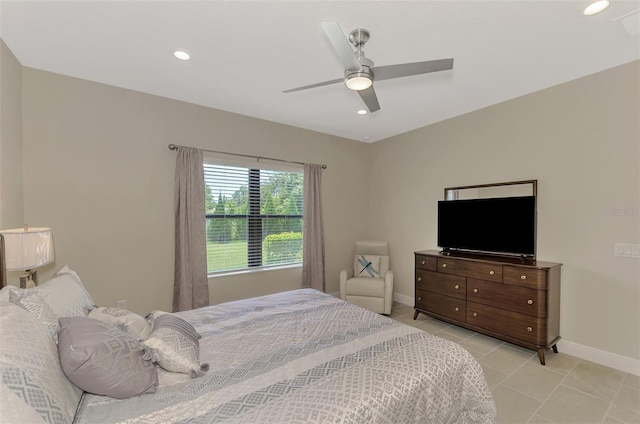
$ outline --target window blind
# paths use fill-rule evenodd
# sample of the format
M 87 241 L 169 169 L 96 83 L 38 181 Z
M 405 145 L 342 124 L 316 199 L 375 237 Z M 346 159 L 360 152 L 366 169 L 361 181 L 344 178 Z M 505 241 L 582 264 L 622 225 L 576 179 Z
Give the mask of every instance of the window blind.
M 207 248 L 208 271 L 212 273 L 302 263 L 303 211 L 303 174 L 301 169 L 268 169 L 268 165 L 260 164 L 260 168 L 253 166 L 241 166 L 229 165 L 228 161 L 221 164 L 208 159 L 204 165 Z

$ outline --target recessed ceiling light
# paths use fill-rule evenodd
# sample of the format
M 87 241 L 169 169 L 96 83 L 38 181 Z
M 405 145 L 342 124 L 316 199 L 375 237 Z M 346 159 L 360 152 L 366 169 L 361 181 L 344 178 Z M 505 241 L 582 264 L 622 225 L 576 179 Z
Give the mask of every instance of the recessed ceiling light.
M 364 115 L 368 113 L 367 110 L 363 109 L 361 109 L 357 111 L 357 114 L 360 115 Z
M 174 54 L 175 57 L 181 60 L 183 60 L 185 61 L 190 59 L 190 55 L 187 53 L 183 51 L 175 51 Z
M 609 0 L 598 0 L 593 2 L 586 7 L 583 12 L 584 15 L 589 16 L 596 14 L 602 11 L 608 7 L 610 3 Z

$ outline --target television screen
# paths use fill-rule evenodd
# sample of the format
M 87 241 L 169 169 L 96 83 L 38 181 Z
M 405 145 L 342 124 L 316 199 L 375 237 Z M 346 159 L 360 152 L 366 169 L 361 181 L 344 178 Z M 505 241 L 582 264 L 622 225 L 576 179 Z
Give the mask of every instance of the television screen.
M 438 245 L 447 250 L 453 249 L 528 256 L 535 256 L 536 216 L 536 201 L 535 196 L 514 197 L 462 200 L 438 201 Z

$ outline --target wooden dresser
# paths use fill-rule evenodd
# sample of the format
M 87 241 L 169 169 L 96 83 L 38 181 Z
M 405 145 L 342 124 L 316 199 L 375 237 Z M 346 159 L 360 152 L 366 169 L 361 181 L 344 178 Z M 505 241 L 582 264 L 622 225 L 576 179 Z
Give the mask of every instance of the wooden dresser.
M 549 262 L 522 263 L 518 258 L 500 258 L 476 255 L 457 254 L 446 256 L 434 250 L 415 252 L 415 320 L 420 312 L 438 319 L 537 351 L 541 364 L 545 364 L 545 350 L 551 348 L 557 353 L 556 343 L 559 339 L 560 289 L 561 264 Z

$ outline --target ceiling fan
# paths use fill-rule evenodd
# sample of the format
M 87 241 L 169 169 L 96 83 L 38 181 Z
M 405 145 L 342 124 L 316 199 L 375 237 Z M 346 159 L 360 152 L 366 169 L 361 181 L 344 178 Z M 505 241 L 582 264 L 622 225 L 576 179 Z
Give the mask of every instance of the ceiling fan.
M 282 93 L 289 93 L 332 84 L 342 82 L 351 90 L 356 90 L 371 113 L 381 109 L 373 85 L 374 81 L 403 77 L 453 69 L 453 58 L 401 64 L 375 67 L 373 61 L 365 57 L 363 47 L 370 37 L 369 31 L 365 29 L 356 29 L 350 32 L 348 41 L 338 22 L 322 22 L 322 26 L 345 69 L 343 78 L 318 83 L 286 90 Z

